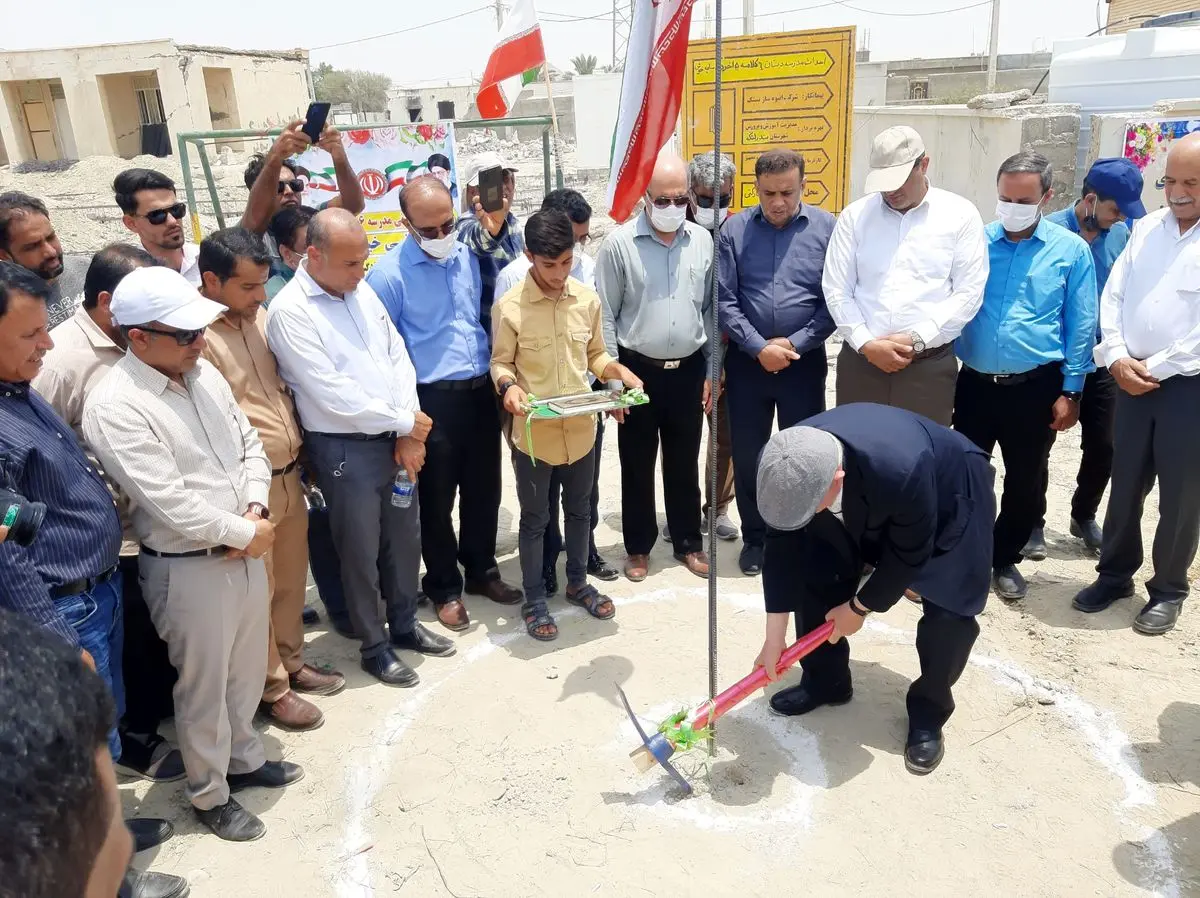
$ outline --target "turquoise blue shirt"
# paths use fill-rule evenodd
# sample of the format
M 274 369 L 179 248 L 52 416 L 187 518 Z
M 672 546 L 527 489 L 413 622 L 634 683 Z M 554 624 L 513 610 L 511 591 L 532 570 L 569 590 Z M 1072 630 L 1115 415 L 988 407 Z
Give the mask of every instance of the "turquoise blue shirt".
M 479 320 L 482 284 L 478 260 L 464 244 L 458 242 L 445 260 L 435 260 L 419 248 L 418 241 L 409 237 L 400 247 L 385 254 L 368 272 L 367 283 L 379 296 L 406 345 L 420 384 L 451 380 L 466 380 L 488 373 L 490 360 L 488 336 Z
M 1128 243 L 1130 232 L 1128 225 L 1123 222 L 1117 222 L 1110 230 L 1101 232 L 1090 244 L 1096 271 L 1098 294 L 1102 294 L 1115 262 Z M 1074 205 L 1046 216 L 1046 220 L 1063 226 L 1082 237 Z M 1101 342 L 1100 330 L 1097 329 L 1096 342 Z
M 955 342 L 956 354 L 970 368 L 988 374 L 1018 374 L 1054 362 L 1062 362 L 1064 391 L 1082 391 L 1087 374 L 1095 369 L 1092 356 L 1099 313 L 1095 267 L 1089 247 L 1079 236 L 1042 218 L 1031 237 L 1016 243 L 1009 240 L 998 220 L 984 229 L 989 247 L 990 271 L 980 311 Z

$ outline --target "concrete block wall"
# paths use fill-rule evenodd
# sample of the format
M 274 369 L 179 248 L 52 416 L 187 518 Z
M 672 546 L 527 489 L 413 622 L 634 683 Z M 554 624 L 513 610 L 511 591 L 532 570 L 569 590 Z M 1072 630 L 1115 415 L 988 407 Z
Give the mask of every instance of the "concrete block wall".
M 1019 119 L 1021 126 L 1021 148 L 1039 152 L 1050 160 L 1054 168 L 1054 186 L 1055 196 L 1052 200 L 1051 209 L 1063 208 L 1074 201 L 1077 163 L 1077 151 L 1080 133 L 1080 117 L 1077 106 L 1073 111 L 1066 111 L 1057 106 L 1044 108 L 1051 111 L 1024 116 Z M 1040 107 L 1027 107 L 1035 110 Z

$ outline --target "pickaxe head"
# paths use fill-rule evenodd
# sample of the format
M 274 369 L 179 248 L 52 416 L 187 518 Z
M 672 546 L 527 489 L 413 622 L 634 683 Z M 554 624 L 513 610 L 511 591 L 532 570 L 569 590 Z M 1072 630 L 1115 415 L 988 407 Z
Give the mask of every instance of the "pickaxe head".
M 657 732 L 652 736 L 647 736 L 631 707 L 621 687 L 617 686 L 617 690 L 626 711 L 641 739 L 643 744 L 630 753 L 630 757 L 639 771 L 644 773 L 658 763 L 669 773 L 687 795 L 692 793 L 692 786 L 669 761 L 676 749 L 663 733 Z

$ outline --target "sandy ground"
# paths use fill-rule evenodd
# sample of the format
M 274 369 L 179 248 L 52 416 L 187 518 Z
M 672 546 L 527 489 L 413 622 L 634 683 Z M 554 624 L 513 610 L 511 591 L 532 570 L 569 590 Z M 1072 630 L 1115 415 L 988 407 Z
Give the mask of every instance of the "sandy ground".
M 903 770 L 904 693 L 917 668 L 912 641 L 919 610 L 904 602 L 853 640 L 855 701 L 793 721 L 770 717 L 760 696 L 726 717 L 711 767 L 700 753 L 680 761 L 698 785 L 698 797 L 679 801 L 658 771 L 638 776 L 626 757 L 638 742 L 614 694 L 619 683 L 649 724 L 705 696 L 707 687 L 706 586 L 673 561 L 668 546 L 656 546 L 647 582 L 610 584 L 620 610 L 614 622 L 598 623 L 556 604 L 563 636 L 548 647 L 528 639 L 508 610 L 472 599 L 473 628 L 458 639 L 457 657 L 417 661 L 423 683 L 415 690 L 390 690 L 360 673 L 356 646 L 318 625 L 309 632 L 310 659 L 339 665 L 350 687 L 322 704 L 328 723 L 316 733 L 293 735 L 265 726 L 268 753 L 303 764 L 308 776 L 290 790 L 245 792 L 242 801 L 268 823 L 267 837 L 249 845 L 228 845 L 201 831 L 178 785 L 125 787 L 126 810 L 172 818 L 178 835 L 138 864 L 190 877 L 194 896 L 418 896 L 865 895 L 1200 896 L 1200 684 L 1195 676 L 1200 620 L 1193 611 L 1165 638 L 1143 638 L 1128 628 L 1139 604 L 1124 602 L 1095 617 L 1072 612 L 1069 597 L 1091 579 L 1094 562 L 1066 534 L 1068 503 L 1078 459 L 1077 429 L 1054 450 L 1048 561 L 1024 564 L 1031 594 L 1013 607 L 993 599 L 982 618 L 983 634 L 957 692 L 959 709 L 947 728 L 947 759 L 931 777 L 915 778 Z M 762 634 L 760 583 L 739 574 L 736 544 L 719 544 L 719 630 L 721 687 L 748 673 Z M 622 561 L 616 441 L 606 442 L 599 546 L 610 561 Z M 499 542 L 504 576 L 517 583 L 515 495 L 507 466 Z M 1148 536 L 1156 520 L 1152 496 L 1145 519 Z

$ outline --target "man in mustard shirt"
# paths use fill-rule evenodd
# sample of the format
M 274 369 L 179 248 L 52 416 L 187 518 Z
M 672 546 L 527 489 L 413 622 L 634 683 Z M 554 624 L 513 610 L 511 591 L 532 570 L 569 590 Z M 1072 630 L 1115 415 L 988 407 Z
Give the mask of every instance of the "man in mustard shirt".
M 520 505 L 519 548 L 525 599 L 522 612 L 529 635 L 540 641 L 556 640 L 559 630 L 548 611 L 542 569 L 543 538 L 550 514 L 549 489 L 552 472 L 558 474 L 562 486 L 568 583 L 566 599 L 600 620 L 613 618 L 614 603 L 586 581 L 596 423 L 592 416 L 534 421 L 527 434 L 525 409 L 529 394 L 541 397 L 590 392 L 588 371 L 601 380 L 620 381 L 627 387 L 641 387 L 643 382 L 605 350 L 599 294 L 569 276 L 574 262 L 574 232 L 567 214 L 554 210 L 532 214 L 525 229 L 526 252 L 533 265 L 528 275 L 494 304 L 493 313 L 493 349 L 490 373 L 507 411 L 513 416 L 512 433 L 513 457 Z

